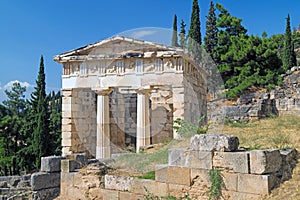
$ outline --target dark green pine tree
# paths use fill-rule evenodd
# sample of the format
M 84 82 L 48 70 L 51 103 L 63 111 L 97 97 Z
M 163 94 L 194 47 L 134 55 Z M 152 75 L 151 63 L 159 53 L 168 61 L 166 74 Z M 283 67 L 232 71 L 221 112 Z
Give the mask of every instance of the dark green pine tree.
M 294 46 L 293 44 L 291 31 L 290 20 L 290 16 L 288 13 L 288 16 L 286 20 L 286 29 L 285 34 L 284 47 L 283 64 L 283 70 L 286 71 L 290 69 L 291 68 L 296 65 L 296 55 L 294 50 Z
M 192 11 L 191 18 L 190 27 L 188 35 L 188 50 L 195 56 L 196 60 L 199 60 L 201 57 L 200 45 L 202 44 L 201 40 L 200 21 L 200 10 L 198 2 L 198 0 L 193 0 Z
M 49 131 L 49 138 L 50 136 L 49 144 L 51 152 L 50 151 L 51 155 L 61 155 L 61 136 L 62 116 L 62 98 L 60 92 L 56 93 L 56 95 L 54 91 L 48 96 L 50 116 Z
M 182 20 L 181 19 L 180 27 L 180 31 L 179 35 L 180 43 L 179 45 L 183 48 L 186 48 L 186 33 L 185 29 L 186 25 L 184 21 Z
M 215 12 L 215 7 L 213 2 L 211 0 L 210 4 L 210 8 L 209 11 L 208 16 L 205 17 L 207 18 L 206 25 L 206 34 L 204 38 L 204 46 L 206 50 L 210 55 L 213 59 L 213 52 L 217 45 L 218 39 L 218 35 L 217 20 Z
M 32 106 L 37 106 L 32 108 L 34 111 L 35 115 L 34 120 L 35 118 L 36 125 L 33 130 L 33 142 L 32 146 L 33 152 L 36 157 L 35 158 L 35 169 L 39 169 L 40 165 L 40 161 L 41 157 L 46 156 L 50 153 L 48 142 L 49 142 L 49 120 L 48 107 L 45 88 L 46 89 L 45 77 L 44 66 L 44 61 L 43 56 L 41 56 L 39 69 L 38 76 L 36 83 L 35 91 L 32 94 Z
M 172 37 L 172 46 L 177 46 L 175 47 L 179 46 L 178 44 L 177 29 L 177 17 L 175 13 L 174 18 L 173 24 Z

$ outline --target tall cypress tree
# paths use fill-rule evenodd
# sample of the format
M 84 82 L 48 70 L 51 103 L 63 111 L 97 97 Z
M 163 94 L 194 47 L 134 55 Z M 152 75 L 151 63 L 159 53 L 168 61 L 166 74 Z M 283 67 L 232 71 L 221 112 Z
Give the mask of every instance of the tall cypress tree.
M 174 18 L 173 24 L 172 39 L 172 46 L 179 46 L 178 44 L 177 29 L 177 17 L 175 13 Z
M 290 16 L 288 13 L 288 16 L 286 20 L 286 29 L 285 34 L 284 47 L 283 64 L 283 70 L 285 71 L 291 68 L 296 65 L 296 55 L 294 50 L 294 46 L 293 44 L 291 31 L 290 20 Z
M 201 43 L 202 44 L 201 40 L 200 21 L 200 10 L 198 2 L 198 0 L 193 0 L 192 11 L 191 18 L 190 27 L 188 35 L 189 39 L 188 40 L 188 50 L 193 53 L 196 59 L 197 60 L 201 58 L 200 47 Z
M 186 25 L 184 21 L 182 20 L 181 19 L 180 27 L 180 31 L 179 36 L 180 44 L 179 44 L 182 48 L 186 48 L 186 33 L 185 29 Z
M 33 107 L 33 109 L 35 113 L 35 117 L 34 117 L 36 124 L 36 125 L 33 130 L 33 142 L 32 146 L 33 152 L 36 157 L 35 158 L 35 168 L 39 170 L 40 164 L 40 158 L 47 155 L 49 151 L 47 143 L 49 138 L 49 129 L 48 131 L 49 123 L 49 115 L 47 111 L 48 109 L 46 94 L 45 72 L 44 71 L 44 61 L 43 56 L 41 56 L 39 69 L 38 76 L 36 83 L 35 91 L 32 94 L 32 106 L 36 106 L 37 107 Z
M 206 35 L 204 38 L 204 46 L 206 50 L 211 56 L 213 59 L 213 52 L 217 44 L 218 40 L 218 35 L 217 37 L 218 31 L 217 24 L 217 20 L 215 12 L 215 7 L 213 2 L 211 0 L 210 4 L 210 8 L 209 11 L 208 16 L 205 17 L 207 18 L 206 25 Z

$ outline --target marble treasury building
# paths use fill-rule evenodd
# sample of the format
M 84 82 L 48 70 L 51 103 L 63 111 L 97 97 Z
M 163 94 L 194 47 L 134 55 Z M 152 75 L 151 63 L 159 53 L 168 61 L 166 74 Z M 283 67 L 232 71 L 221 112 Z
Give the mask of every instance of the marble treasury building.
M 133 39 L 121 36 L 117 36 L 55 56 L 54 60 L 63 65 L 62 86 L 63 101 L 62 110 L 62 156 L 78 153 L 86 153 L 89 158 L 110 158 L 112 154 L 124 152 L 129 147 L 133 147 L 138 153 L 141 147 L 166 141 L 179 136 L 173 128 L 173 121 L 178 118 L 197 123 L 201 115 L 206 115 L 206 90 L 205 73 L 183 49 L 150 42 Z

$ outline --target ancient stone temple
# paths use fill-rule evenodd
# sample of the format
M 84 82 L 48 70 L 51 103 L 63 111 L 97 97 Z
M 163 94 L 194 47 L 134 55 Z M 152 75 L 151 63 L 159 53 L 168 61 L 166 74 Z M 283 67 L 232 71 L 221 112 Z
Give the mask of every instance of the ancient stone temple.
M 54 60 L 63 65 L 62 86 L 63 101 L 62 114 L 62 137 L 63 155 L 85 152 L 91 158 L 109 158 L 112 154 L 122 152 L 132 146 L 138 153 L 142 146 L 163 142 L 173 138 L 177 138 L 178 134 L 173 129 L 173 121 L 178 118 L 196 123 L 201 116 L 206 114 L 206 73 L 183 49 L 150 42 L 133 39 L 121 36 L 117 36 L 55 56 Z

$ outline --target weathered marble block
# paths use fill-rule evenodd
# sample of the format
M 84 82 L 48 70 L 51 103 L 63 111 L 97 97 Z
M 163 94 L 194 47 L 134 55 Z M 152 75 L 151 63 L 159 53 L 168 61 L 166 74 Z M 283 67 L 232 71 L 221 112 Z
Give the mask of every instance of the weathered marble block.
M 61 160 L 65 158 L 61 156 L 50 156 L 48 157 L 42 157 L 41 160 L 41 171 L 44 172 L 60 172 L 61 168 Z
M 192 137 L 191 136 L 190 145 L 192 150 L 199 151 L 234 151 L 238 149 L 239 143 L 238 137 L 232 135 L 218 134 L 199 134 L 201 135 L 196 135 Z
M 112 175 L 105 175 L 105 189 L 108 189 L 122 191 L 131 191 L 134 177 L 127 177 Z
M 189 150 L 186 148 L 173 148 L 168 150 L 168 164 L 174 166 L 189 166 Z
M 39 190 L 51 188 L 60 187 L 60 174 L 59 172 L 53 173 L 48 173 L 43 172 L 39 173 L 34 173 L 31 177 L 31 186 L 33 191 Z
M 241 173 L 243 173 L 248 174 L 250 170 L 248 165 L 249 161 L 249 152 L 245 152 L 247 151 L 243 152 L 214 152 L 213 161 L 213 166 L 216 167 L 224 169 L 230 172 Z
M 282 161 L 281 154 L 280 156 L 280 151 L 276 149 L 268 149 L 266 150 L 256 150 L 250 151 L 250 170 L 251 174 L 264 174 L 276 172 L 280 169 Z

